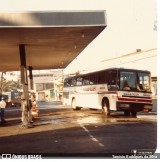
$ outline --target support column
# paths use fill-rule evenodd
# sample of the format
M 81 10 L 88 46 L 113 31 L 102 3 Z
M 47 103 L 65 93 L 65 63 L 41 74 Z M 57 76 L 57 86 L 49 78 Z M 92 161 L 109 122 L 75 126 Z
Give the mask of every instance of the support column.
M 20 44 L 19 47 L 20 55 L 21 69 L 21 81 L 23 88 L 23 93 L 26 100 L 29 99 L 28 92 L 28 80 L 27 73 L 26 60 L 25 45 L 24 44 Z
M 31 109 L 29 104 L 29 100 L 28 85 L 28 78 L 27 74 L 26 59 L 25 46 L 24 44 L 20 44 L 19 46 L 20 56 L 21 68 L 20 66 L 21 70 L 21 81 L 23 89 L 23 95 L 24 99 L 22 103 L 22 126 L 24 126 L 28 128 L 30 125 L 31 112 L 30 112 L 31 110 L 29 109 Z

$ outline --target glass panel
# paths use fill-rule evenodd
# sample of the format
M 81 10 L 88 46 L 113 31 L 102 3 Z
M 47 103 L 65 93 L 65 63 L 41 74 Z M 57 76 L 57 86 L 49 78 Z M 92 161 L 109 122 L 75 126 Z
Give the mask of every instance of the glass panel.
M 113 71 L 108 71 L 107 74 L 106 82 L 108 83 L 108 89 L 111 90 L 115 90 L 119 89 L 119 86 L 117 84 L 117 70 L 111 70 Z
M 139 72 L 138 75 L 138 89 L 141 91 L 145 91 L 150 92 L 151 91 L 150 84 L 150 74 L 148 73 Z
M 77 80 L 77 84 L 75 85 L 80 86 L 82 85 L 83 78 L 82 77 L 78 77 Z
M 106 72 L 99 72 L 98 75 L 98 84 L 105 84 L 106 82 Z
M 97 84 L 97 74 L 95 73 L 96 74 L 91 74 L 90 77 L 90 83 L 91 85 L 96 84 Z
M 90 81 L 89 80 L 89 76 L 83 76 L 83 85 L 89 85 Z
M 71 86 L 76 86 L 76 78 L 72 78 L 71 81 Z
M 65 79 L 64 82 L 64 87 L 68 87 L 71 86 L 71 80 L 69 79 Z
M 128 90 L 126 91 L 133 90 L 137 90 L 137 79 L 136 72 L 125 71 L 121 71 L 120 74 L 120 89 L 123 90 Z

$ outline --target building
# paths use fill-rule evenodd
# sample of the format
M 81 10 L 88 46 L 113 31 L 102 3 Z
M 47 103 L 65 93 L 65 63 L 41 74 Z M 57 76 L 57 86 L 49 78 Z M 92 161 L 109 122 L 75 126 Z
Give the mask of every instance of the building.
M 61 70 L 58 70 L 54 71 L 49 71 L 48 73 L 36 74 L 33 75 L 34 89 L 34 90 L 37 94 L 37 100 L 43 101 L 43 100 L 47 101 L 54 100 L 60 100 L 62 95 L 63 87 L 63 71 Z
M 47 101 L 54 100 L 60 100 L 63 92 L 63 70 L 44 70 L 46 71 L 40 70 L 42 71 L 34 71 L 33 74 L 33 79 L 34 89 L 28 91 L 32 91 L 36 93 L 36 99 L 40 101 L 44 101 L 49 100 Z M 20 78 L 21 78 L 19 74 L 18 77 L 18 81 L 20 85 L 21 83 Z M 30 86 L 30 82 L 28 82 L 29 84 L 29 88 Z

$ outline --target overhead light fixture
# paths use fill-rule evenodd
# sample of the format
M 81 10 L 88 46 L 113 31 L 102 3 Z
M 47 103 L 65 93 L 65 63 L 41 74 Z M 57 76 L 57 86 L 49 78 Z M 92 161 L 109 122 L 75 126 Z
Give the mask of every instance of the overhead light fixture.
M 136 51 L 137 53 L 143 51 L 140 49 L 136 49 Z

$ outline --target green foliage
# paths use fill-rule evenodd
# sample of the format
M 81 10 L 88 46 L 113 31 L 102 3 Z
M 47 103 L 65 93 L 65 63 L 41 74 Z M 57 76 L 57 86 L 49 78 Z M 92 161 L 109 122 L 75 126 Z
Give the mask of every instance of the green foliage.
M 2 81 L 2 85 L 0 80 L 0 85 L 3 87 L 0 87 L 0 88 L 2 91 L 3 92 L 18 91 L 16 90 L 20 88 L 18 82 L 14 81 L 6 80 L 3 78 Z
M 5 74 L 6 76 L 6 72 L 1 72 L 0 79 L 0 94 L 3 94 L 1 93 L 5 92 L 18 91 L 16 90 L 21 88 L 18 81 L 8 80 L 7 81 L 4 77 Z M 15 75 L 11 72 L 9 72 L 10 75 Z

